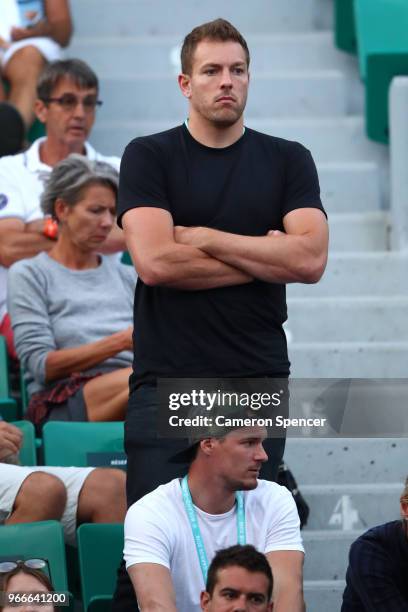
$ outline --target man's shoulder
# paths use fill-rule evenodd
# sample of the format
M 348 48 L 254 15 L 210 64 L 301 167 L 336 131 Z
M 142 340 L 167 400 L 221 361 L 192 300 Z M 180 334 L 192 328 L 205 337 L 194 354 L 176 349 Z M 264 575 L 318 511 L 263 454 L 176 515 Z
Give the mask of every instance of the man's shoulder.
M 260 504 L 266 508 L 276 510 L 277 506 L 286 505 L 289 499 L 290 504 L 293 498 L 289 490 L 284 486 L 279 485 L 278 483 L 262 479 L 258 479 L 258 486 L 254 489 L 248 492 L 248 503 L 253 503 Z
M 177 484 L 180 482 L 177 478 L 165 484 L 161 485 L 137 501 L 130 507 L 128 512 L 137 514 L 150 512 L 152 510 L 161 509 L 160 514 L 164 515 L 169 508 L 174 508 L 174 504 L 177 499 L 179 493 L 181 499 L 181 488 L 178 492 Z
M 175 144 L 179 142 L 183 127 L 179 125 L 170 129 L 149 135 L 137 137 L 130 141 L 126 147 L 125 151 L 149 149 L 156 152 L 162 152 L 171 149 Z
M 308 150 L 301 142 L 290 140 L 261 132 L 260 132 L 251 128 L 246 128 L 250 137 L 250 141 L 259 143 L 262 147 L 267 147 L 278 153 L 290 155 L 291 153 L 295 154 L 298 152 L 306 151 Z
M 0 173 L 3 175 L 7 174 L 11 171 L 13 172 L 18 171 L 22 171 L 26 170 L 25 158 L 27 153 L 23 152 L 14 155 L 10 155 L 6 156 L 0 158 Z

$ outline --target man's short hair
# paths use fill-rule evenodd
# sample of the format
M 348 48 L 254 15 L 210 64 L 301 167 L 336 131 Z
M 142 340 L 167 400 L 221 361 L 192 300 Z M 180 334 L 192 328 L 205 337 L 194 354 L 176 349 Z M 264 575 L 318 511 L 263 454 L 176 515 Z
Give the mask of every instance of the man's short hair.
M 51 96 L 54 89 L 60 80 L 64 78 L 70 79 L 81 89 L 88 89 L 95 88 L 98 92 L 99 86 L 98 79 L 94 71 L 83 61 L 79 59 L 68 59 L 66 60 L 59 60 L 51 63 L 46 66 L 40 75 L 37 85 L 37 97 L 42 100 L 45 100 Z
M 273 578 L 271 569 L 265 555 L 256 550 L 255 546 L 249 545 L 235 545 L 228 548 L 218 551 L 214 557 L 210 565 L 207 577 L 206 590 L 212 597 L 217 580 L 217 576 L 219 571 L 226 568 L 238 566 L 252 573 L 262 573 L 268 578 L 268 587 L 267 596 L 269 601 L 271 599 L 273 586 Z
M 183 74 L 191 74 L 192 70 L 193 60 L 194 53 L 198 44 L 204 40 L 223 42 L 231 41 L 238 42 L 244 49 L 246 57 L 247 67 L 249 67 L 250 57 L 248 46 L 244 38 L 238 30 L 229 22 L 221 18 L 203 24 L 195 28 L 185 37 L 181 51 L 181 65 Z

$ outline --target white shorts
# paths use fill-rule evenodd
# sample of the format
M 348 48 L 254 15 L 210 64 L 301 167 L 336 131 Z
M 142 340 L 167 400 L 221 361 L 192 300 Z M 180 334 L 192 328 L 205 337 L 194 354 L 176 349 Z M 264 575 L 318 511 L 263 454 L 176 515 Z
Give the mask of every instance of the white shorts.
M 38 466 L 33 467 L 19 466 L 2 463 L 0 463 L 0 523 L 3 523 L 11 513 L 13 508 L 16 497 L 25 479 L 34 472 L 43 472 L 54 475 L 60 479 L 65 485 L 67 493 L 67 499 L 66 506 L 61 521 L 64 530 L 64 534 L 66 542 L 72 545 L 76 545 L 76 518 L 79 494 L 85 481 L 88 476 L 95 468 L 91 467 L 60 467 Z
M 61 59 L 62 55 L 62 51 L 60 45 L 50 38 L 44 37 L 32 37 L 11 43 L 10 47 L 6 49 L 0 49 L 0 62 L 3 69 L 16 51 L 26 46 L 32 46 L 36 47 L 47 61 L 50 62 Z

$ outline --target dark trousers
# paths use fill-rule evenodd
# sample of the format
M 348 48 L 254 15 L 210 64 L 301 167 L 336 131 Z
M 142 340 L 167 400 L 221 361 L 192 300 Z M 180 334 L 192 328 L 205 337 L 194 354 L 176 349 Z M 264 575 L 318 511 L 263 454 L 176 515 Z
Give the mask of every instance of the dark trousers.
M 125 448 L 127 455 L 127 499 L 128 507 L 139 499 L 159 486 L 166 483 L 175 478 L 184 476 L 188 470 L 188 465 L 172 463 L 168 461 L 174 454 L 186 448 L 188 441 L 181 439 L 169 439 L 159 438 L 157 434 L 157 413 L 156 388 L 152 386 L 141 386 L 130 396 L 125 426 Z M 117 584 L 112 608 L 113 612 L 134 612 L 138 609 L 133 587 L 123 561 L 118 571 Z M 272 481 L 276 480 L 279 465 L 283 456 L 285 444 L 285 438 L 267 438 L 263 445 L 268 455 L 268 461 L 263 464 L 260 474 L 260 478 Z

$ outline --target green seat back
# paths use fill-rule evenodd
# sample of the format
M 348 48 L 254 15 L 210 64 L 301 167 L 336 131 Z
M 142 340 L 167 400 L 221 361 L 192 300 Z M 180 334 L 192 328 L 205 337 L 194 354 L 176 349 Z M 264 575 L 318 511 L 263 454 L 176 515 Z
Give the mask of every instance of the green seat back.
M 20 450 L 19 455 L 21 465 L 28 466 L 33 466 L 37 465 L 36 453 L 35 429 L 31 422 L 23 420 L 24 421 L 17 421 L 13 423 L 16 426 L 23 432 L 23 444 Z
M 127 265 L 133 266 L 133 263 L 131 259 L 130 255 L 128 251 L 124 251 L 121 258 L 121 263 Z
M 103 422 L 99 423 L 79 422 L 55 422 L 47 422 L 43 429 L 43 442 L 45 465 L 72 466 L 93 466 L 121 467 L 124 460 L 124 422 Z
M 360 73 L 366 85 L 366 107 L 365 111 L 367 135 L 371 138 L 383 143 L 388 143 L 388 92 L 392 77 L 403 74 L 408 74 L 408 2 L 404 0 L 354 0 L 356 30 L 357 36 Z
M 9 368 L 7 350 L 6 344 L 4 336 L 0 335 L 0 414 L 3 419 L 8 421 L 15 420 L 19 417 L 17 402 L 12 398 L 10 396 L 9 373 Z
M 28 142 L 32 143 L 37 139 L 45 136 L 46 132 L 45 128 L 45 124 L 41 123 L 38 119 L 35 119 L 28 132 L 27 136 Z
M 83 602 L 85 612 L 104 612 L 110 610 L 112 597 L 115 589 L 117 570 L 122 560 L 124 535 L 123 524 L 82 524 L 77 531 L 78 548 Z
M 351 53 L 357 53 L 357 44 L 355 27 L 354 8 L 354 0 L 335 0 L 334 6 L 335 42 L 337 47 L 342 50 Z
M 48 560 L 50 572 L 51 581 L 55 590 L 60 591 L 68 591 L 65 552 L 63 533 L 61 525 L 58 521 L 41 521 L 43 522 L 24 523 L 0 526 L 0 556 L 5 560 L 9 554 L 11 559 L 19 559 L 40 558 Z

